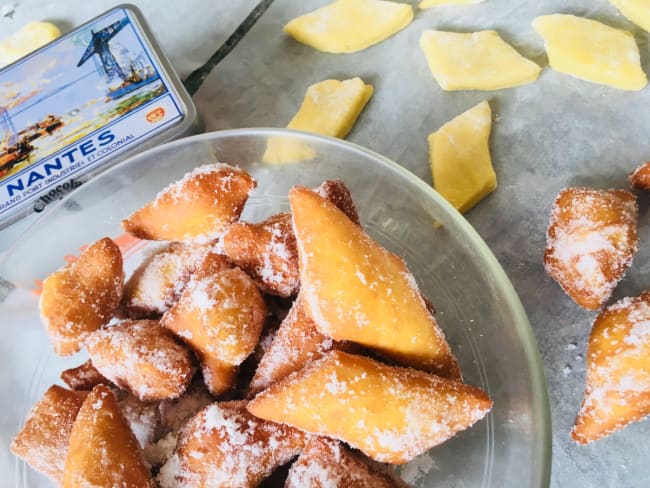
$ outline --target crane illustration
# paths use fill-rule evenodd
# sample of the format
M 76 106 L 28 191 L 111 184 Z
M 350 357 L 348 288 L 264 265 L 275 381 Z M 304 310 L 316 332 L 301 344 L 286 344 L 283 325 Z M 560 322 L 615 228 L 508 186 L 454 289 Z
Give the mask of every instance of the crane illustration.
M 77 67 L 81 66 L 95 54 L 99 56 L 100 60 L 108 81 L 112 81 L 117 76 L 124 81 L 128 76 L 121 67 L 109 49 L 109 41 L 121 30 L 129 23 L 129 19 L 125 17 L 96 32 L 91 30 L 92 37 L 86 49 L 78 63 Z

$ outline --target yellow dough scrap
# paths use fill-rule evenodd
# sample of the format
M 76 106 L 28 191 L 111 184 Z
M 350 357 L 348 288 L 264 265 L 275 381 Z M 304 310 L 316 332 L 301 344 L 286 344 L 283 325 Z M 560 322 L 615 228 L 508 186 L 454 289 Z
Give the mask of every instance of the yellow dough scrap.
M 468 211 L 497 187 L 496 175 L 492 166 L 489 148 L 489 138 L 491 127 L 491 111 L 488 103 L 483 101 L 444 125 L 428 137 L 434 187 L 440 194 L 462 213 Z
M 647 78 L 641 67 L 638 47 L 631 33 L 611 27 L 596 21 L 570 15 L 555 14 L 537 17 L 533 22 L 533 27 L 545 40 L 550 66 L 557 71 L 588 81 L 606 85 L 625 90 L 641 90 L 647 83 Z
M 650 33 L 650 0 L 608 0 L 620 10 L 622 14 L 632 22 L 638 25 Z
M 284 26 L 284 30 L 296 40 L 321 51 L 332 53 L 347 53 L 359 51 L 380 42 L 396 33 L 408 25 L 413 20 L 413 10 L 411 6 L 406 4 L 379 0 L 338 0 L 321 8 L 293 20 Z
M 359 78 L 355 78 L 341 81 L 330 79 L 312 85 L 308 87 L 305 97 L 299 110 L 289 123 L 287 127 L 291 129 L 301 130 L 329 136 L 343 138 L 349 133 L 363 109 L 371 97 L 374 91 L 372 85 L 366 84 Z M 308 145 L 293 138 L 280 136 L 269 138 L 267 149 L 262 160 L 267 163 L 283 163 L 307 160 L 315 157 L 315 151 Z
M 46 22 L 31 22 L 26 24 L 18 31 L 6 38 L 0 41 L 0 66 L 12 63 L 44 45 L 60 37 L 61 33 L 56 25 Z
M 476 4 L 481 3 L 485 0 L 422 0 L 418 6 L 421 9 L 425 9 L 440 5 L 459 4 Z
M 420 45 L 426 57 L 433 76 L 444 90 L 494 90 L 526 84 L 536 80 L 541 69 L 538 65 L 522 56 L 511 46 L 502 39 L 496 31 L 485 31 L 470 33 L 459 33 L 428 30 L 421 35 Z

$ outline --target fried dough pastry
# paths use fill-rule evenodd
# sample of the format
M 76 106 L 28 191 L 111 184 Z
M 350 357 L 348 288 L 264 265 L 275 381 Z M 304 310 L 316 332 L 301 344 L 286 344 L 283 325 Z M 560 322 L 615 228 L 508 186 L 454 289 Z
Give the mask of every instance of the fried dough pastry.
M 303 187 L 294 187 L 289 194 L 300 260 L 301 293 L 306 309 L 321 333 L 336 340 L 349 340 L 367 347 L 397 362 L 448 377 L 459 378 L 460 373 L 457 361 L 420 294 L 416 283 L 402 259 L 381 247 L 334 205 L 314 192 Z
M 630 175 L 628 179 L 631 185 L 635 188 L 641 190 L 650 190 L 650 162 L 647 162 L 636 168 Z
M 46 475 L 59 486 L 63 477 L 63 470 L 68 448 L 70 434 L 75 420 L 84 400 L 84 395 L 53 385 L 44 394 L 41 398 L 32 408 L 26 419 L 25 424 L 10 444 L 10 449 L 13 454 L 23 459 L 34 469 Z
M 72 428 L 68 453 L 65 464 L 62 488 L 97 487 L 142 488 L 155 488 L 149 471 L 144 462 L 138 442 L 123 416 L 110 389 L 103 385 L 99 385 L 88 395 L 81 408 Z
M 569 188 L 560 192 L 553 205 L 547 236 L 547 244 L 544 256 L 544 264 L 546 271 L 576 303 L 589 310 L 596 310 L 604 305 L 630 265 L 637 250 L 637 219 L 638 209 L 635 196 L 629 192 L 622 190 L 601 190 L 586 188 Z
M 201 166 L 188 173 L 180 180 L 172 184 L 160 192 L 152 202 L 139 209 L 122 222 L 123 229 L 138 238 L 152 240 L 189 241 L 206 241 L 219 237 L 231 223 L 238 219 L 251 191 L 256 187 L 256 181 L 247 173 L 241 169 L 223 164 L 212 164 Z
M 196 415 L 181 430 L 174 455 L 168 461 L 160 470 L 157 480 L 162 488 L 169 488 L 181 486 L 189 488 L 242 488 L 255 487 L 278 467 L 288 462 L 304 448 L 306 437 L 304 433 L 290 427 L 255 418 L 246 411 L 246 402 L 242 401 L 212 403 Z
M 313 189 L 317 194 L 333 203 L 340 210 L 354 223 L 359 226 L 361 225 L 358 210 L 349 190 L 343 181 L 338 179 L 327 180 L 317 187 Z
M 237 368 L 253 351 L 259 339 L 266 316 L 266 307 L 262 297 L 254 282 L 245 272 L 238 268 L 223 268 L 216 273 L 207 273 L 202 265 L 197 271 L 178 301 L 163 317 L 161 321 L 162 325 L 184 340 L 198 355 L 203 368 L 204 379 L 211 393 L 219 395 L 231 389 L 235 383 Z
M 574 427 L 571 433 L 574 440 L 581 444 L 586 444 L 619 430 L 631 423 L 638 421 L 650 414 L 650 290 L 637 297 L 622 299 L 604 310 L 595 320 L 589 339 L 587 355 L 587 370 L 585 395 Z
M 78 352 L 89 334 L 109 321 L 118 307 L 121 297 L 124 277 L 122 256 L 119 247 L 109 238 L 102 238 L 86 249 L 76 261 L 58 270 L 45 279 L 39 303 L 41 319 L 52 342 L 54 350 L 57 354 L 64 356 Z
M 164 427 L 171 431 L 177 431 L 192 417 L 205 407 L 214 402 L 214 398 L 212 397 L 200 376 L 197 376 L 190 385 L 184 394 L 178 399 L 160 401 L 159 408 L 161 420 Z
M 111 386 L 112 382 L 106 378 L 95 368 L 90 359 L 77 367 L 64 370 L 60 376 L 61 380 L 71 389 L 76 391 L 80 390 L 84 391 L 85 390 L 90 391 L 96 386 L 100 384 Z
M 144 260 L 127 281 L 124 287 L 124 295 L 122 301 L 122 308 L 133 318 L 154 318 L 161 315 L 176 302 L 203 254 L 200 247 L 175 242 L 158 249 Z
M 264 221 L 256 224 L 241 221 L 233 224 L 226 232 L 223 237 L 223 250 L 230 260 L 249 274 L 264 293 L 285 297 L 290 297 L 297 293 L 299 286 L 298 258 L 295 237 L 292 230 L 291 221 L 291 215 L 287 213 L 280 213 L 270 217 Z
M 303 368 L 307 363 L 320 358 L 327 352 L 334 348 L 345 348 L 350 345 L 345 343 L 334 341 L 318 332 L 316 326 L 306 312 L 300 294 L 275 334 L 269 348 L 262 357 L 249 386 L 249 394 L 255 394 L 288 375 Z
M 88 338 L 87 347 L 93 364 L 101 374 L 121 388 L 126 389 L 142 401 L 153 401 L 179 397 L 187 388 L 196 370 L 194 358 L 189 350 L 177 340 L 171 332 L 161 327 L 157 320 L 127 320 L 113 326 L 98 330 Z
M 412 369 L 386 365 L 372 359 L 332 350 L 324 357 L 274 384 L 256 396 L 248 405 L 249 412 L 260 418 L 289 425 L 308 432 L 335 438 L 344 441 L 378 461 L 396 464 L 405 463 L 434 446 L 439 444 L 483 418 L 491 409 L 492 401 L 481 389 Z
M 311 437 L 304 450 L 290 468 L 284 488 L 406 488 L 407 486 L 396 474 L 388 468 L 377 463 L 344 447 L 340 442 L 322 437 Z
M 141 448 L 153 442 L 164 432 L 158 402 L 144 402 L 125 390 L 112 389 L 119 408 L 126 421 L 133 433 Z

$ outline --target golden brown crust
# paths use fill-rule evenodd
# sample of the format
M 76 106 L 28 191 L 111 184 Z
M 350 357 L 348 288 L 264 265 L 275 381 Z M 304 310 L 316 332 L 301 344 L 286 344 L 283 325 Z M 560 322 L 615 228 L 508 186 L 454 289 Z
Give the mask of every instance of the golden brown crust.
M 102 384 L 92 390 L 81 407 L 71 431 L 69 448 L 65 463 L 62 488 L 75 488 L 91 486 L 131 488 L 155 488 L 149 471 L 144 462 L 138 442 L 124 418 L 110 389 Z
M 328 200 L 343 212 L 351 221 L 360 226 L 361 225 L 358 210 L 351 195 L 350 191 L 343 181 L 338 179 L 327 180 L 313 190 L 322 197 Z
M 100 384 L 111 386 L 112 382 L 106 378 L 95 368 L 90 359 L 77 367 L 64 370 L 60 376 L 61 380 L 72 390 L 79 390 L 90 391 L 96 386 Z
M 259 339 L 266 317 L 266 307 L 263 299 L 253 280 L 241 269 L 209 265 L 208 268 L 217 272 L 207 272 L 203 267 L 199 268 L 176 304 L 163 317 L 160 323 L 179 337 L 195 351 L 201 362 L 206 376 L 206 383 L 212 393 L 218 396 L 234 386 L 236 369 L 254 350 Z
M 122 308 L 130 318 L 157 318 L 170 308 L 178 299 L 182 291 L 206 250 L 204 247 L 175 242 L 158 249 L 144 259 L 125 283 L 122 304 Z
M 290 297 L 297 293 L 299 286 L 298 258 L 295 239 L 291 225 L 291 216 L 287 213 L 281 213 L 272 216 L 262 222 L 255 224 L 240 221 L 232 225 L 225 233 L 223 239 L 223 250 L 233 263 L 240 267 L 250 275 L 263 292 L 283 297 Z
M 641 190 L 650 190 L 650 161 L 643 164 L 638 167 L 629 175 L 628 179 L 632 187 Z
M 317 327 L 305 311 L 300 295 L 298 296 L 288 314 L 283 321 L 274 336 L 270 346 L 261 359 L 249 386 L 249 395 L 254 395 L 293 372 L 301 369 L 310 362 L 320 358 L 331 349 L 348 349 L 348 344 L 344 342 L 334 341 L 318 332 Z
M 576 303 L 589 310 L 597 310 L 605 304 L 630 265 L 637 250 L 637 219 L 638 209 L 635 196 L 626 190 L 599 190 L 587 188 L 567 188 L 559 194 L 553 206 L 547 236 L 547 244 L 544 256 L 544 265 L 549 276 L 556 280 L 565 291 Z
M 174 455 L 161 469 L 157 479 L 162 488 L 181 486 L 189 488 L 255 487 L 278 467 L 286 463 L 299 453 L 304 448 L 306 435 L 295 429 L 255 418 L 246 411 L 246 402 L 240 401 L 214 403 L 203 409 L 186 424 L 181 431 Z
M 395 464 L 405 463 L 477 422 L 491 410 L 492 402 L 486 393 L 479 388 L 412 369 L 386 365 L 372 359 L 339 351 L 331 351 L 324 358 L 311 363 L 301 370 L 272 385 L 249 402 L 248 409 L 253 415 L 268 420 L 289 425 L 308 432 L 341 440 L 378 461 Z
M 129 320 L 97 331 L 88 338 L 87 347 L 93 364 L 101 374 L 120 387 L 127 390 L 143 401 L 154 401 L 179 397 L 187 388 L 196 370 L 195 361 L 191 353 L 171 332 L 160 326 L 157 320 Z
M 230 224 L 238 219 L 251 191 L 257 186 L 255 180 L 243 170 L 223 164 L 212 164 L 199 167 L 187 174 L 180 180 L 161 191 L 152 202 L 139 209 L 122 222 L 123 229 L 138 238 L 152 240 L 189 241 L 207 241 L 220 236 Z
M 119 247 L 109 238 L 103 238 L 88 247 L 75 262 L 60 269 L 48 277 L 44 282 L 39 304 L 41 317 L 56 353 L 63 356 L 69 355 L 79 351 L 88 335 L 109 321 L 118 307 L 121 297 L 124 277 L 122 256 Z
M 587 369 L 585 395 L 574 426 L 571 433 L 574 440 L 581 444 L 586 444 L 619 430 L 629 424 L 640 420 L 650 413 L 650 290 L 637 297 L 622 299 L 603 311 L 595 320 L 590 334 L 587 355 Z
M 449 345 L 422 297 L 415 280 L 402 259 L 383 248 L 332 203 L 310 190 L 295 186 L 289 194 L 300 259 L 301 294 L 307 311 L 322 334 L 337 340 L 346 340 L 360 344 L 398 363 L 453 378 L 460 378 L 459 365 Z
M 313 436 L 307 444 L 305 449 L 291 466 L 284 488 L 406 488 L 407 486 L 394 471 L 358 453 L 353 452 L 337 441 L 321 437 Z
M 11 452 L 25 460 L 32 468 L 46 475 L 59 486 L 63 477 L 63 471 L 72 427 L 85 397 L 56 385 L 52 385 L 32 408 L 26 419 L 25 424 L 13 440 L 10 447 Z

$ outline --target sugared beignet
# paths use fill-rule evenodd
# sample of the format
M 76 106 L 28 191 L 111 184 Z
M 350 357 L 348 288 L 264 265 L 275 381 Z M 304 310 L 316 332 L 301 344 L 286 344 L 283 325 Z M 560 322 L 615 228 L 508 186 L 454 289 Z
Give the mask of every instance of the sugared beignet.
M 141 400 L 150 401 L 177 398 L 186 390 L 196 370 L 195 361 L 192 354 L 171 332 L 160 326 L 159 321 L 149 320 L 127 320 L 113 326 L 104 328 L 95 332 L 88 338 L 87 347 L 93 364 L 101 374 L 120 387 L 127 390 Z
M 580 444 L 591 442 L 621 429 L 631 423 L 642 419 L 650 414 L 650 290 L 637 297 L 622 299 L 606 309 L 595 319 L 589 339 L 587 354 L 587 367 L 585 395 L 572 434 L 573 439 Z
M 256 181 L 247 173 L 241 169 L 223 164 L 212 164 L 200 166 L 188 173 L 180 180 L 172 184 L 160 192 L 152 202 L 139 209 L 122 222 L 123 229 L 138 238 L 150 240 L 190 241 L 208 241 L 219 237 L 231 223 L 238 219 L 251 191 L 256 187 Z
M 255 281 L 258 286 L 263 292 L 283 297 L 290 297 L 297 293 L 299 286 L 298 258 L 295 239 L 291 224 L 291 216 L 287 213 L 280 213 L 270 217 L 262 222 L 254 224 L 241 221 L 233 224 L 225 233 L 223 239 L 223 250 L 233 263 L 245 270 Z
M 650 161 L 643 164 L 638 167 L 630 174 L 628 179 L 630 183 L 634 188 L 642 190 L 650 190 Z
M 25 424 L 13 440 L 10 446 L 11 452 L 25 460 L 32 468 L 48 476 L 59 486 L 62 482 L 64 466 L 70 439 L 70 434 L 75 420 L 85 398 L 85 393 L 74 392 L 53 384 L 44 394 L 41 398 L 32 408 L 26 419 Z
M 88 395 L 81 408 L 72 428 L 68 452 L 65 463 L 62 488 L 98 487 L 151 488 L 155 486 L 150 473 L 144 462 L 138 442 L 123 416 L 110 389 L 103 385 L 99 385 Z
M 300 261 L 301 295 L 307 311 L 315 323 L 320 333 L 337 340 L 347 340 L 361 344 L 399 363 L 452 378 L 460 378 L 459 366 L 444 336 L 421 296 L 415 280 L 402 259 L 384 249 L 334 205 L 313 191 L 300 187 L 294 187 L 289 194 L 293 218 L 293 228 L 297 239 Z
M 289 488 L 407 488 L 406 483 L 401 480 L 397 474 L 386 467 L 350 450 L 337 441 L 321 437 L 313 436 L 307 444 L 305 449 L 291 466 L 284 487 Z
M 96 386 L 100 384 L 111 386 L 112 382 L 106 378 L 95 368 L 90 359 L 78 366 L 79 367 L 72 368 L 62 371 L 60 378 L 70 389 L 75 390 L 90 391 Z
M 272 385 L 249 402 L 247 410 L 257 417 L 295 427 L 304 431 L 341 440 L 358 449 L 377 461 L 398 464 L 405 463 L 477 422 L 491 410 L 492 402 L 486 393 L 478 388 L 417 370 L 387 365 L 371 359 L 338 351 L 331 351 L 324 358 L 311 363 L 301 370 Z
M 88 247 L 77 260 L 60 269 L 45 279 L 39 304 L 41 317 L 56 353 L 63 356 L 78 352 L 89 334 L 109 321 L 118 307 L 122 294 L 124 276 L 122 255 L 118 246 L 109 238 L 103 238 Z
M 250 488 L 255 487 L 278 467 L 286 463 L 298 454 L 304 447 L 307 436 L 296 429 L 256 418 L 246 411 L 246 401 L 234 401 L 210 404 L 189 421 L 181 431 L 174 454 L 160 470 L 157 480 L 162 488 L 174 488 L 180 486 L 188 488 Z
M 638 208 L 635 196 L 626 190 L 601 190 L 586 188 L 567 188 L 558 195 L 552 208 L 547 236 L 547 244 L 544 256 L 544 264 L 546 271 L 576 303 L 589 310 L 597 310 L 605 304 L 630 265 L 637 250 L 637 220 Z

